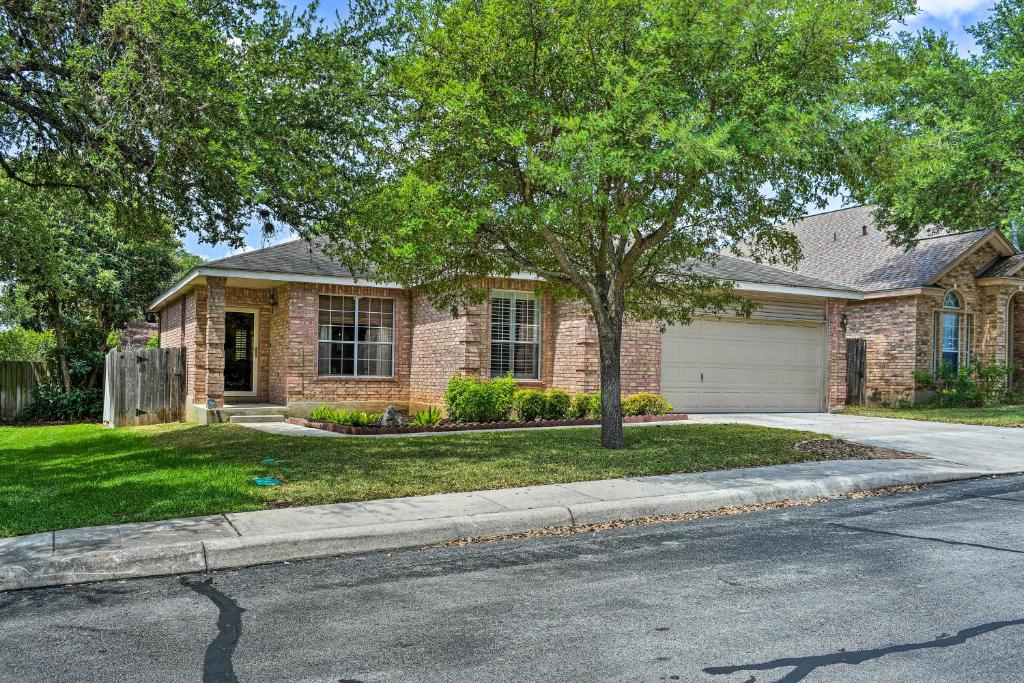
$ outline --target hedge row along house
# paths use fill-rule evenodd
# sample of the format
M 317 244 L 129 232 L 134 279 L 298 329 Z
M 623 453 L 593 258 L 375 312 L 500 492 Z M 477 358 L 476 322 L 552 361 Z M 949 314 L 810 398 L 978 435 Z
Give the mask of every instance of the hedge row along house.
M 456 374 L 486 377 L 512 374 L 523 386 L 589 393 L 600 389 L 596 331 L 586 308 L 578 302 L 553 299 L 542 282 L 528 275 L 485 281 L 486 301 L 453 315 L 433 308 L 425 295 L 387 282 L 373 282 L 350 272 L 305 241 L 298 240 L 213 261 L 193 270 L 151 304 L 158 315 L 161 347 L 186 347 L 188 412 L 198 422 L 220 421 L 246 411 L 304 416 L 320 404 L 377 411 L 391 404 L 409 412 L 440 403 L 447 381 Z M 915 396 L 914 371 L 933 371 L 942 360 L 957 366 L 972 357 L 1024 364 L 1024 258 L 998 230 L 925 237 L 905 250 L 891 246 L 872 222 L 870 207 L 855 207 L 799 219 L 788 227 L 800 240 L 804 256 L 796 270 L 776 268 L 725 255 L 700 271 L 730 282 L 761 306 L 751 317 L 699 317 L 689 326 L 664 326 L 654 322 L 630 323 L 624 331 L 622 358 L 623 392 L 661 392 L 678 411 L 824 411 L 842 408 L 847 396 L 847 338 L 866 339 L 866 392 L 871 401 L 913 400 Z

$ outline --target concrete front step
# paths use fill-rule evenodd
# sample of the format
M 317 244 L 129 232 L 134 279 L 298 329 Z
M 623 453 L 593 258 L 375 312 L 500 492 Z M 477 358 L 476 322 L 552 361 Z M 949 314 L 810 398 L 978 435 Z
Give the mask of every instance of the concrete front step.
M 285 416 L 278 414 L 241 414 L 237 415 L 231 415 L 229 418 L 230 423 L 280 423 L 285 421 Z

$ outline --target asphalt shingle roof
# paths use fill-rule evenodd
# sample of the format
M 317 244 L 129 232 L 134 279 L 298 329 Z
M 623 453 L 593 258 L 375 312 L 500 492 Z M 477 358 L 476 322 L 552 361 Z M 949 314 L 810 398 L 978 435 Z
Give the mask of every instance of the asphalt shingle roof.
M 982 273 L 979 277 L 1003 277 L 1016 276 L 1021 275 L 1016 272 L 1024 266 L 1024 254 L 1017 254 L 1012 256 L 1004 258 L 994 263 Z
M 719 255 L 714 263 L 701 262 L 693 265 L 693 272 L 699 275 L 740 282 L 837 290 L 845 290 L 850 288 L 845 285 L 832 281 L 765 265 L 726 255 Z
M 340 263 L 329 258 L 314 244 L 302 239 L 294 240 L 252 251 L 240 253 L 205 263 L 202 267 L 207 267 L 251 271 L 261 271 L 285 274 L 317 275 L 341 277 L 352 277 L 353 273 Z
M 927 286 L 954 260 L 990 234 L 992 229 L 919 238 L 907 249 L 890 245 L 885 233 L 874 226 L 871 206 L 858 206 L 800 218 L 784 227 L 798 237 L 804 256 L 794 271 L 804 275 L 829 279 L 863 291 L 878 291 Z
M 369 277 L 365 275 L 354 276 L 352 272 L 341 264 L 328 258 L 316 245 L 300 239 L 253 251 L 233 255 L 206 263 L 204 267 L 291 274 L 349 277 Z M 714 264 L 700 263 L 694 266 L 693 271 L 700 275 L 734 281 L 765 284 L 843 290 L 849 288 L 836 282 L 751 262 L 721 254 Z

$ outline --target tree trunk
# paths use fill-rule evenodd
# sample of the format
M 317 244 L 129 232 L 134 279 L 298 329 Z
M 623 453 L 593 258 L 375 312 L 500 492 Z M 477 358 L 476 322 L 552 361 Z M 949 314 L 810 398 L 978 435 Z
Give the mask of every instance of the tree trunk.
M 601 443 L 604 448 L 619 449 L 625 446 L 622 418 L 620 357 L 622 334 L 622 316 L 604 316 L 596 315 L 600 362 L 601 400 Z
M 63 325 L 60 319 L 60 311 L 58 305 L 52 305 L 52 315 L 54 335 L 57 349 L 58 364 L 64 389 L 67 394 L 71 391 L 71 381 L 66 352 L 64 330 Z

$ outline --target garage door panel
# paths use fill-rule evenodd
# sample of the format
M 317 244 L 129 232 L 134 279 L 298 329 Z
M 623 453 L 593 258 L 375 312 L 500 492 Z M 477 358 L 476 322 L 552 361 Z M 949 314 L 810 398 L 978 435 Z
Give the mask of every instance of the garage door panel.
M 824 378 L 824 327 L 819 324 L 699 319 L 689 326 L 672 326 L 667 329 L 662 344 L 662 391 L 675 409 L 687 411 L 816 411 L 822 409 Z

